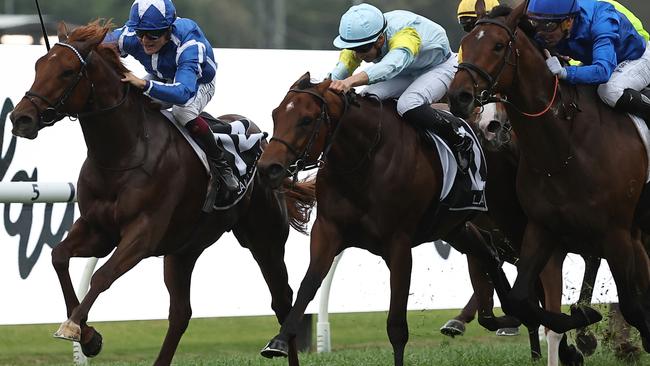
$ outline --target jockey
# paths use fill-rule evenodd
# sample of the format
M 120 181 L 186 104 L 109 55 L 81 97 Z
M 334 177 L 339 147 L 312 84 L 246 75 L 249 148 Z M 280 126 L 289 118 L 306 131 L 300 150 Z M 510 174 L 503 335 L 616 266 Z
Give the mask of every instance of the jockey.
M 128 82 L 142 90 L 144 94 L 164 105 L 172 105 L 172 115 L 189 131 L 191 135 L 203 148 L 212 166 L 216 169 L 227 191 L 232 192 L 239 188 L 239 183 L 225 159 L 223 152 L 216 143 L 210 127 L 200 114 L 211 99 L 215 91 L 215 73 L 217 68 L 212 47 L 197 24 L 193 20 L 177 17 L 175 8 L 171 0 L 135 0 L 131 8 L 129 19 L 126 25 L 108 34 L 104 42 L 116 42 L 122 56 L 131 55 L 144 66 L 148 74 L 143 80 L 130 73 L 124 75 L 123 82 Z
M 610 106 L 640 116 L 650 123 L 650 100 L 639 92 L 650 84 L 650 46 L 648 42 L 647 32 L 643 30 L 639 20 L 620 4 L 613 5 L 614 1 L 578 0 L 531 0 L 527 9 L 529 17 L 537 33 L 537 38 L 549 48 L 555 49 L 561 54 L 582 62 L 583 66 L 562 66 L 557 57 L 551 57 L 547 50 L 547 65 L 554 74 L 572 84 L 597 84 L 599 97 Z
M 468 33 L 473 29 L 478 19 L 478 15 L 476 11 L 476 6 L 477 0 L 461 0 L 458 7 L 457 12 L 458 21 L 464 31 Z M 484 0 L 485 7 L 485 11 L 489 12 L 495 7 L 499 5 L 499 2 L 496 0 Z
M 465 173 L 470 161 L 472 141 L 470 137 L 462 134 L 453 126 L 432 109 L 430 105 L 444 97 L 454 76 L 457 63 L 456 55 L 451 51 L 446 32 L 442 27 L 428 19 L 410 12 L 397 10 L 384 14 L 374 6 L 366 4 L 359 4 L 351 7 L 341 18 L 338 37 L 333 41 L 334 46 L 342 50 L 338 63 L 332 73 L 331 89 L 337 92 L 346 92 L 355 86 L 368 85 L 363 94 L 373 94 L 382 99 L 397 98 L 397 112 L 407 120 L 420 127 L 430 129 L 454 146 L 459 170 Z M 363 71 L 353 74 L 362 61 L 374 63 Z

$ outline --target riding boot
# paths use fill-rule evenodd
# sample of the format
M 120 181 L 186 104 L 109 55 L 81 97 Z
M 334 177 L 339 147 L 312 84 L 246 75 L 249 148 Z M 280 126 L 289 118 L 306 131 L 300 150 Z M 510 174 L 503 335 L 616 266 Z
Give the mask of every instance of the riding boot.
M 188 122 L 186 126 L 192 136 L 203 148 L 210 162 L 216 169 L 220 179 L 228 192 L 236 192 L 239 188 L 239 183 L 232 170 L 225 158 L 224 153 L 221 148 L 217 145 L 213 134 L 208 124 L 202 117 L 198 116 L 197 118 Z
M 472 158 L 472 138 L 466 135 L 461 135 L 458 126 L 454 126 L 443 118 L 440 113 L 428 105 L 422 105 L 404 113 L 404 118 L 418 127 L 425 130 L 433 130 L 434 133 L 452 145 L 459 171 L 466 173 L 469 167 L 469 164 Z
M 638 116 L 645 120 L 646 124 L 650 127 L 650 98 L 640 92 L 633 89 L 625 89 L 623 95 L 617 102 L 615 108 Z

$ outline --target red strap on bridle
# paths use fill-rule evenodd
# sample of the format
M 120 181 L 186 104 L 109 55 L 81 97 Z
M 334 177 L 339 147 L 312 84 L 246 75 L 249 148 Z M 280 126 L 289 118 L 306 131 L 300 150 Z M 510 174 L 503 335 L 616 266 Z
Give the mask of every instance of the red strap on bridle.
M 556 98 L 559 85 L 559 79 L 557 75 L 555 77 L 555 84 L 554 89 L 553 96 L 548 106 L 542 111 L 538 113 L 530 114 L 531 113 L 519 112 L 524 116 L 536 118 L 541 116 L 548 112 L 554 103 Z

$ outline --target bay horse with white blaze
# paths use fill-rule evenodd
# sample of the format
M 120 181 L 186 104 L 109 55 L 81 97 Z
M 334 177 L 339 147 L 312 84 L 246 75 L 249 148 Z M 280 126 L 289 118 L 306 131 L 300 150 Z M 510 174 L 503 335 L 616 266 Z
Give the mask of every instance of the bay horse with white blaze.
M 14 135 L 34 139 L 42 128 L 53 124 L 65 116 L 78 116 L 89 153 L 81 169 L 78 182 L 78 199 L 80 214 L 67 237 L 52 251 L 52 262 L 58 276 L 66 303 L 67 319 L 54 336 L 80 342 L 85 355 L 94 356 L 101 352 L 102 336 L 87 323 L 89 311 L 99 295 L 110 287 L 113 282 L 145 258 L 164 255 L 164 279 L 170 296 L 169 327 L 155 365 L 169 365 L 191 317 L 190 286 L 192 272 L 198 256 L 226 231 L 232 230 L 241 245 L 251 250 L 270 289 L 273 309 L 281 323 L 291 308 L 292 294 L 284 261 L 284 247 L 290 225 L 299 228 L 309 220 L 306 210 L 313 204 L 313 183 L 291 186 L 284 196 L 266 186 L 256 177 L 243 198 L 231 208 L 206 214 L 201 211 L 208 184 L 208 176 L 198 157 L 178 130 L 158 110 L 150 106 L 148 98 L 119 81 L 126 71 L 113 45 L 101 43 L 111 26 L 97 21 L 68 33 L 62 23 L 59 28 L 59 43 L 36 62 L 36 73 L 34 83 L 11 115 Z M 74 291 L 68 269 L 70 257 L 105 257 L 115 250 L 111 256 L 92 276 L 89 292 L 80 303 Z M 289 364 L 298 365 L 296 349 L 291 343 Z M 242 116 L 228 115 L 224 119 L 231 121 Z M 260 131 L 252 124 L 253 133 Z
M 273 112 L 274 135 L 258 163 L 261 176 L 276 187 L 287 177 L 308 166 L 320 166 L 316 181 L 317 215 L 310 237 L 310 263 L 297 295 L 294 305 L 277 335 L 261 350 L 264 357 L 286 356 L 286 343 L 295 338 L 299 321 L 329 270 L 335 256 L 348 247 L 359 247 L 383 258 L 390 269 L 390 306 L 387 323 L 387 332 L 394 351 L 394 365 L 403 366 L 404 350 L 409 336 L 406 315 L 412 264 L 411 247 L 443 237 L 461 252 L 472 252 L 481 258 L 497 288 L 497 293 L 504 296 L 506 279 L 492 251 L 475 238 L 478 233 L 463 225 L 476 211 L 451 211 L 439 216 L 443 171 L 437 151 L 397 114 L 394 101 L 380 101 L 370 97 L 360 97 L 353 93 L 339 95 L 329 89 L 331 79 L 313 85 L 307 72 L 291 88 L 281 103 Z M 501 317 L 494 321 L 520 324 L 515 318 Z M 317 162 L 322 154 L 324 162 Z
M 650 352 L 650 262 L 640 240 L 640 228 L 648 230 L 647 205 L 641 205 L 647 174 L 648 163 L 644 146 L 632 121 L 624 114 L 611 109 L 599 100 L 593 86 L 569 86 L 559 82 L 547 68 L 542 53 L 522 28 L 526 29 L 525 3 L 513 10 L 498 8 L 486 19 L 480 20 L 474 30 L 462 40 L 464 60 L 450 87 L 450 106 L 453 113 L 461 117 L 469 114 L 477 102 L 482 103 L 496 92 L 508 97 L 508 115 L 518 138 L 521 157 L 517 175 L 517 191 L 520 202 L 528 218 L 515 284 L 509 296 L 512 314 L 527 324 L 541 323 L 559 334 L 600 320 L 600 314 L 588 307 L 572 308 L 571 315 L 551 313 L 540 308 L 534 300 L 534 282 L 551 255 L 559 250 L 604 258 L 608 261 L 617 286 L 621 310 L 626 320 L 640 331 L 645 350 Z

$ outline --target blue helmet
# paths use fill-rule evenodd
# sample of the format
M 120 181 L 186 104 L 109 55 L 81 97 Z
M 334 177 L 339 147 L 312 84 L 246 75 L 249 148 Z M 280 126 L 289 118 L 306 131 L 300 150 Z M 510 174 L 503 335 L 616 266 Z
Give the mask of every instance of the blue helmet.
M 527 10 L 528 18 L 539 20 L 560 20 L 568 18 L 579 13 L 580 8 L 577 0 L 530 0 Z
M 129 19 L 127 22 L 127 26 L 136 30 L 160 30 L 169 28 L 174 22 L 176 18 L 176 10 L 171 0 L 135 0 L 131 8 Z
M 376 41 L 386 28 L 386 22 L 383 13 L 377 8 L 368 4 L 363 3 L 358 5 L 353 6 L 341 17 L 339 29 L 339 35 L 333 42 L 334 46 L 341 49 L 348 49 L 353 48 Z

